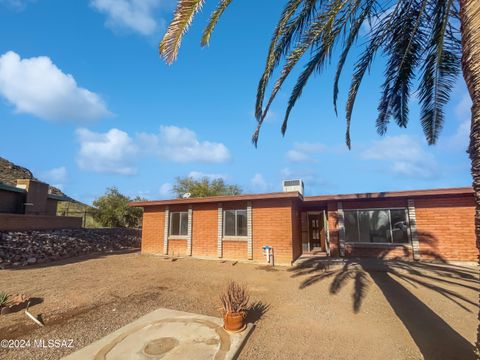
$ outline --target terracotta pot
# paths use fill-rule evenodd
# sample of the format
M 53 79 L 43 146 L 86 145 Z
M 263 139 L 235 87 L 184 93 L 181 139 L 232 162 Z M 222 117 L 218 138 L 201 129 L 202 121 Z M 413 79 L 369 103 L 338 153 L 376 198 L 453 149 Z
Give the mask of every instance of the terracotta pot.
M 228 331 L 232 331 L 235 332 L 243 330 L 246 326 L 245 322 L 244 313 L 225 313 L 224 318 L 224 329 Z

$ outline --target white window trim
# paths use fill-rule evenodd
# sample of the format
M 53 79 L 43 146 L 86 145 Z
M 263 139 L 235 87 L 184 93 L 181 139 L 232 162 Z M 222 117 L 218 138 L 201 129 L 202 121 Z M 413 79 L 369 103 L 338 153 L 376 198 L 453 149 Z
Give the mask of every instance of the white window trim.
M 169 239 L 187 239 L 188 237 L 188 211 L 172 211 L 174 212 L 170 212 L 169 231 Z M 172 234 L 172 230 L 173 228 L 172 224 L 173 220 L 173 215 L 177 213 L 182 214 L 182 213 L 187 214 L 187 234 L 175 234 L 177 235 Z M 182 217 L 180 214 L 179 222 L 180 220 L 179 226 L 179 230 L 183 229 L 182 228 Z
M 245 209 L 241 208 L 242 209 L 229 209 L 223 210 L 223 240 L 230 241 L 244 241 L 248 240 L 248 212 L 246 208 Z M 245 211 L 247 216 L 247 234 L 245 235 L 226 235 L 226 212 L 228 211 L 234 211 L 235 213 L 235 233 L 239 232 L 238 231 L 238 228 L 237 211 Z
M 409 216 L 408 207 L 390 207 L 386 208 L 363 208 L 347 209 L 343 209 L 344 217 L 346 216 L 345 213 L 351 211 L 357 211 L 357 235 L 360 240 L 360 224 L 358 220 L 358 211 L 388 211 L 388 215 L 390 228 L 390 234 L 391 242 L 376 242 L 354 241 L 345 241 L 345 243 L 350 245 L 354 244 L 363 245 L 372 245 L 383 246 L 387 245 L 396 246 L 401 246 L 412 245 L 411 236 Z M 391 210 L 404 210 L 406 215 L 407 237 L 407 243 L 393 243 L 393 231 L 391 217 Z M 346 226 L 345 228 L 345 239 L 346 237 Z

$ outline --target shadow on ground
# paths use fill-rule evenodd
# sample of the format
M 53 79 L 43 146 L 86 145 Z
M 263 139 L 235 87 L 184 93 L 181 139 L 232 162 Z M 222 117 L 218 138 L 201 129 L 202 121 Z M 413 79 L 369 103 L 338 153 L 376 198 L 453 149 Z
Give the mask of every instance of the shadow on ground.
M 257 301 L 253 303 L 252 303 L 249 308 L 247 312 L 246 321 L 248 323 L 255 323 L 259 321 L 265 314 L 269 309 L 270 305 L 260 302 L 262 301 Z
M 336 294 L 351 280 L 355 286 L 352 296 L 353 312 L 358 313 L 367 294 L 369 286 L 373 283 L 379 288 L 400 320 L 409 332 L 425 359 L 474 359 L 474 346 L 459 334 L 446 322 L 401 283 L 404 281 L 415 287 L 423 287 L 441 295 L 461 308 L 466 312 L 466 316 L 477 316 L 465 305 L 469 304 L 477 308 L 477 304 L 461 294 L 447 287 L 452 285 L 477 291 L 479 282 L 476 269 L 467 267 L 447 264 L 425 263 L 400 260 L 348 259 L 342 264 L 334 263 L 330 261 L 314 257 L 304 261 L 291 269 L 292 277 L 299 277 L 303 279 L 299 287 L 303 289 L 321 281 L 331 280 L 330 289 L 330 294 Z

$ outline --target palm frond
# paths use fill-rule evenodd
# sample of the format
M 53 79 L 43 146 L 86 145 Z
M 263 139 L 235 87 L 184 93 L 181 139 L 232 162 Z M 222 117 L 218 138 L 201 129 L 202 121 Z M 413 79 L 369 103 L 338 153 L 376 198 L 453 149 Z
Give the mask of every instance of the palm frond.
M 379 114 L 377 121 L 377 132 L 382 135 L 385 134 L 390 119 L 392 116 L 400 127 L 406 127 L 408 122 L 409 106 L 409 99 L 411 91 L 411 84 L 415 76 L 414 72 L 421 58 L 421 53 L 424 47 L 426 34 L 422 29 L 420 25 L 427 20 L 425 12 L 429 0 L 411 0 L 404 2 L 399 14 L 393 21 L 389 36 L 385 45 L 386 53 L 389 58 L 385 75 L 385 81 L 383 85 L 382 97 L 378 106 Z
M 346 144 L 349 149 L 351 148 L 350 127 L 353 110 L 360 85 L 367 71 L 370 67 L 376 54 L 383 44 L 384 40 L 388 36 L 392 20 L 397 16 L 400 5 L 399 1 L 390 15 L 380 20 L 377 26 L 372 30 L 372 34 L 369 43 L 356 63 L 348 95 L 346 107 L 346 132 L 345 134 Z
M 203 33 L 201 41 L 201 45 L 204 46 L 208 45 L 211 37 L 211 35 L 219 19 L 229 5 L 231 4 L 232 0 L 221 0 L 217 7 L 213 12 L 209 20 L 209 22 Z
M 349 34 L 347 38 L 340 57 L 338 63 L 334 81 L 333 99 L 334 109 L 336 114 L 338 115 L 337 107 L 337 103 L 339 88 L 339 80 L 346 60 L 351 47 L 357 38 L 360 30 L 365 21 L 370 15 L 375 6 L 376 0 L 369 0 L 365 5 L 361 13 L 357 18 L 353 20 Z
M 290 19 L 294 15 L 301 4 L 302 4 L 303 0 L 290 0 L 285 7 L 276 27 L 270 43 L 269 49 L 264 71 L 261 77 L 258 85 L 255 109 L 255 116 L 259 122 L 262 114 L 265 91 L 266 86 L 275 66 L 278 62 L 279 56 L 275 56 L 275 51 L 278 41 Z
M 205 0 L 178 0 L 177 6 L 174 15 L 174 17 L 167 30 L 160 44 L 159 49 L 160 54 L 168 64 L 172 64 L 176 60 L 181 42 L 184 35 L 188 29 L 196 13 L 200 10 L 203 5 Z
M 346 6 L 349 0 L 335 0 L 330 3 L 328 7 L 314 22 L 309 28 L 308 31 L 298 45 L 289 54 L 279 77 L 275 83 L 268 101 L 262 114 L 252 138 L 252 142 L 257 146 L 260 129 L 272 103 L 283 84 L 295 66 L 307 51 L 314 45 L 320 43 L 320 49 L 314 57 L 318 63 L 323 62 L 324 56 L 330 54 L 329 50 L 333 47 L 336 37 L 340 31 L 335 31 L 335 35 L 332 37 L 333 29 L 341 29 L 345 24 L 346 15 L 344 13 L 341 18 L 337 16 Z M 302 75 L 311 74 L 308 70 L 314 67 L 311 60 Z M 298 86 L 296 95 L 302 94 L 298 90 L 304 87 L 297 83 Z M 288 122 L 288 116 L 290 111 L 286 111 L 286 119 Z M 292 101 L 296 102 L 295 96 L 292 96 Z M 287 127 L 282 124 L 282 129 Z M 324 46 L 324 51 L 321 50 Z
M 459 46 L 458 40 L 454 33 L 448 31 L 450 14 L 453 8 L 454 0 L 438 0 L 434 12 L 433 28 L 432 35 L 429 45 L 429 50 L 423 69 L 423 73 L 419 87 L 419 98 L 421 106 L 421 122 L 423 130 L 429 144 L 433 144 L 437 141 L 439 133 L 443 126 L 444 118 L 443 106 L 448 102 L 451 89 L 460 71 Z

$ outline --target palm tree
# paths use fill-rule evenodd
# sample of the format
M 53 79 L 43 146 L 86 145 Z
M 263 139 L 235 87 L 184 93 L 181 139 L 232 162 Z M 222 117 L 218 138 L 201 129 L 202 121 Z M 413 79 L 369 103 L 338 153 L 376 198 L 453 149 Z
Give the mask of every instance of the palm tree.
M 480 244 L 480 0 L 287 0 L 270 42 L 264 71 L 258 85 L 255 112 L 258 124 L 252 138 L 254 145 L 258 142 L 261 127 L 272 103 L 292 69 L 305 57 L 306 62 L 291 92 L 281 130 L 285 134 L 290 114 L 312 74 L 322 71 L 334 55 L 334 49 L 339 49 L 336 73 L 333 85 L 333 104 L 336 112 L 340 77 L 350 50 L 360 38 L 367 41 L 355 64 L 346 105 L 346 145 L 351 148 L 350 125 L 357 94 L 361 83 L 377 54 L 381 52 L 386 60 L 386 64 L 376 123 L 378 133 L 384 135 L 391 120 L 401 127 L 406 127 L 409 119 L 409 100 L 412 93 L 417 93 L 421 109 L 420 121 L 428 144 L 435 144 L 444 123 L 444 106 L 448 101 L 454 83 L 462 71 L 472 102 L 469 152 L 476 205 L 475 220 L 477 248 Z M 196 14 L 206 0 L 178 0 L 175 14 L 160 45 L 160 53 L 167 63 L 172 63 L 177 57 L 182 38 Z M 202 36 L 201 45 L 207 45 L 217 22 L 227 7 L 231 4 L 231 0 L 220 0 Z M 282 68 L 267 98 L 267 88 L 277 68 Z M 361 28 L 369 27 L 368 35 L 362 34 Z

